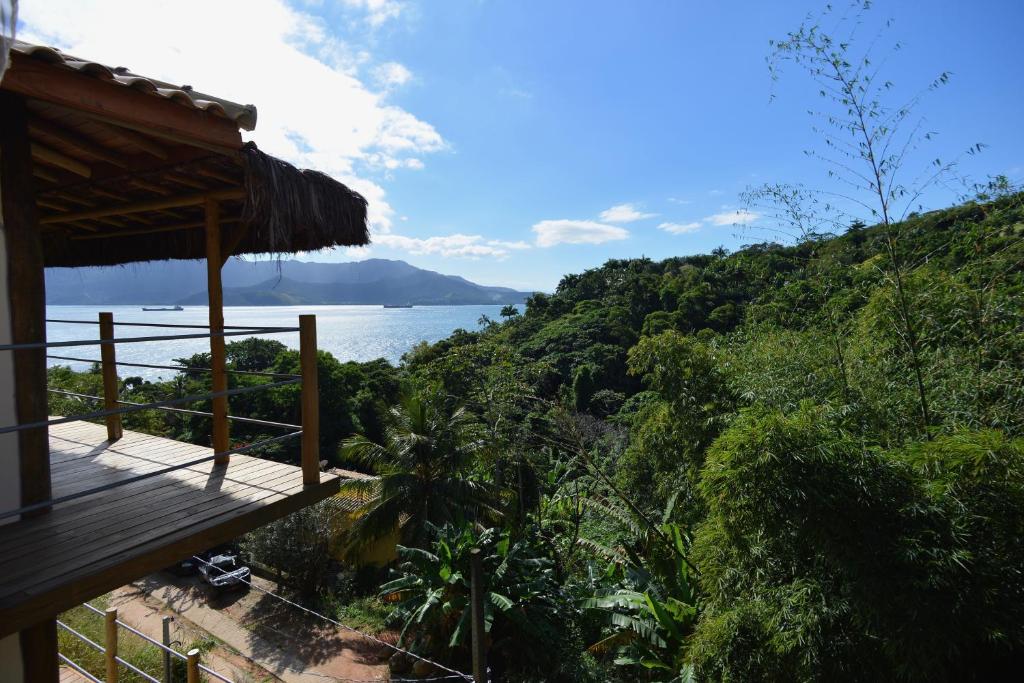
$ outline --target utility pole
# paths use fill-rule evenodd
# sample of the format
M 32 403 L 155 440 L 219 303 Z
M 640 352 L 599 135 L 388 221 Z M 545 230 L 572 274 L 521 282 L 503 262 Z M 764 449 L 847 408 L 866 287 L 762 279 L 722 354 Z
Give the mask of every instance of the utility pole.
M 487 683 L 486 670 L 487 672 L 485 641 L 484 606 L 484 589 L 482 575 L 482 557 L 480 548 L 474 548 L 470 550 L 471 571 L 471 613 L 472 635 L 472 658 L 473 674 L 475 683 Z
M 173 663 L 170 652 L 171 644 L 171 640 L 170 625 L 173 620 L 172 616 L 162 616 L 162 642 L 165 648 L 162 652 L 163 656 L 163 683 L 171 683 L 172 679 L 172 669 Z

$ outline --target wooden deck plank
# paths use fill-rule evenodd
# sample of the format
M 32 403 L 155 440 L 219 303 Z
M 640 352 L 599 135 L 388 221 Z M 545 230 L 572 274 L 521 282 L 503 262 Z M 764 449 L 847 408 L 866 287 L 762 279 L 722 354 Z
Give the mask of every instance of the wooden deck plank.
M 226 466 L 202 463 L 121 486 L 57 506 L 51 513 L 0 527 L 0 638 L 130 581 L 334 494 L 340 480 L 334 475 L 322 475 L 321 484 L 303 486 L 301 468 L 245 455 L 234 455 Z M 50 428 L 54 496 L 65 495 L 211 455 L 212 449 L 128 431 L 114 445 L 107 442 L 104 426 L 73 421 Z
M 61 558 L 76 545 L 87 547 L 92 543 L 102 541 L 105 549 L 113 549 L 118 539 L 127 537 L 127 532 L 134 534 L 148 533 L 153 526 L 169 524 L 179 512 L 199 514 L 210 502 L 233 498 L 232 494 L 245 492 L 257 486 L 268 486 L 266 480 L 227 479 L 225 485 L 216 494 L 194 487 L 184 493 L 176 483 L 163 487 L 159 496 L 145 498 L 121 509 L 107 508 L 104 514 L 87 517 L 76 517 L 62 527 L 46 525 L 50 533 L 45 537 L 35 536 L 25 540 L 11 556 L 0 561 L 0 574 L 8 581 L 13 581 L 16 577 L 11 568 L 20 564 L 21 558 L 31 556 L 33 570 L 38 571 L 45 567 L 48 558 Z M 243 468 L 254 476 L 258 470 L 277 477 L 268 484 L 288 484 L 295 473 L 288 470 L 291 466 L 284 465 L 271 469 L 263 467 L 261 463 L 236 463 L 234 467 L 241 475 Z M 118 533 L 111 536 L 110 529 L 112 525 L 117 527 Z
M 202 491 L 192 491 L 190 495 L 168 501 L 163 505 L 130 508 L 119 515 L 111 515 L 104 526 L 95 528 L 90 533 L 81 533 L 74 529 L 31 553 L 19 552 L 28 562 L 11 561 L 14 566 L 23 565 L 23 574 L 6 567 L 0 569 L 6 584 L 17 587 L 19 578 L 27 573 L 34 582 L 47 575 L 50 567 L 58 566 L 62 569 L 90 563 L 95 555 L 110 554 L 136 545 L 139 538 L 146 539 L 156 534 L 164 533 L 189 525 L 191 519 L 213 509 L 249 501 L 255 496 L 257 500 L 281 490 L 273 487 L 294 487 L 294 473 L 278 472 L 269 481 L 250 484 L 238 482 L 228 489 L 211 496 Z M 75 552 L 76 547 L 87 549 L 94 552 Z

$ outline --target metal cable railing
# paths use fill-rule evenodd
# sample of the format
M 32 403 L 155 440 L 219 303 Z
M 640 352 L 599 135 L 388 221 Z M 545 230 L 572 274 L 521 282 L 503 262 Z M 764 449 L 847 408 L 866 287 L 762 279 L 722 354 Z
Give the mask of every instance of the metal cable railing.
M 203 334 L 157 335 L 148 336 L 85 340 L 73 340 L 54 342 L 34 342 L 7 344 L 0 345 L 0 351 L 6 351 L 83 346 L 112 345 L 126 343 L 135 343 L 155 341 L 170 341 L 192 339 L 205 339 L 213 337 L 249 336 L 257 334 L 271 334 L 293 332 L 299 332 L 300 328 L 268 327 L 266 328 L 247 328 L 243 330 L 227 331 L 213 331 Z
M 154 406 L 150 404 L 127 401 L 118 399 L 117 403 L 125 405 L 138 406 L 175 413 L 193 415 L 205 417 L 214 417 L 214 412 L 175 408 L 166 406 Z M 280 428 L 301 429 L 301 425 L 230 415 L 226 415 L 227 419 L 247 424 Z M 102 397 L 94 395 L 86 394 L 48 387 L 48 392 L 71 397 L 96 401 L 104 401 Z
M 103 397 L 54 387 L 41 387 L 40 390 L 81 400 L 102 402 L 102 408 L 73 415 L 63 415 L 0 427 L 0 435 L 28 430 L 42 430 L 58 425 L 86 420 L 105 419 L 107 427 L 108 440 L 112 442 L 122 437 L 121 416 L 147 410 L 158 410 L 212 419 L 214 447 L 208 456 L 125 477 L 110 483 L 62 496 L 54 496 L 0 514 L 0 519 L 46 509 L 55 505 L 209 462 L 226 463 L 229 456 L 267 447 L 289 439 L 302 438 L 302 471 L 304 484 L 316 484 L 319 480 L 316 362 L 315 316 L 299 316 L 300 327 L 260 326 L 228 326 L 215 331 L 204 325 L 157 323 L 114 322 L 111 314 L 101 312 L 99 322 L 100 339 L 47 342 L 28 342 L 0 345 L 0 351 L 22 352 L 41 349 L 101 345 L 103 352 L 99 360 L 69 356 L 50 355 L 54 358 L 100 364 L 103 377 Z M 195 368 L 144 363 L 116 362 L 114 345 L 148 342 L 282 333 L 299 331 L 301 374 L 230 370 L 225 367 L 223 343 L 219 345 L 219 358 L 211 341 L 214 368 Z M 119 395 L 118 365 L 167 369 L 179 372 L 213 372 L 215 390 L 149 402 L 123 401 Z M 302 425 L 227 414 L 227 398 L 296 384 L 302 384 Z M 230 448 L 228 421 L 263 427 L 289 430 L 289 433 Z M 123 337 L 115 338 L 112 327 L 117 324 L 137 327 L 204 329 L 206 333 Z M 266 377 L 269 381 L 249 386 L 227 388 L 225 377 L 228 373 Z M 212 412 L 188 408 L 184 405 L 213 401 Z M 48 319 L 50 323 L 98 324 L 90 321 L 58 319 Z
M 112 363 L 117 366 L 170 370 L 185 373 L 211 373 L 213 368 L 200 368 L 181 366 L 150 364 L 119 361 Z M 224 370 L 228 374 L 273 377 L 295 378 L 300 376 L 293 374 L 242 370 L 227 368 Z M 102 364 L 102 360 L 55 355 L 47 355 L 48 359 L 64 360 L 94 364 Z
M 94 676 L 78 664 L 61 653 L 58 652 L 58 656 L 59 660 L 74 670 L 78 673 L 94 683 L 102 683 L 104 682 Z
M 113 622 L 118 629 L 124 629 L 151 645 L 186 663 L 186 666 L 194 666 L 197 673 L 200 671 L 225 683 L 234 683 L 231 679 L 204 665 L 198 659 L 198 651 L 193 650 L 187 655 L 179 652 L 159 641 L 154 639 L 116 617 L 116 610 L 113 610 L 114 617 Z M 121 657 L 115 655 L 114 660 L 138 675 L 153 683 L 161 683 L 160 680 L 145 672 Z M 58 621 L 58 625 L 99 651 L 105 654 L 106 648 L 89 639 L 77 631 Z M 108 613 L 95 607 L 88 603 L 83 603 L 82 607 L 104 618 L 108 618 Z M 82 671 L 77 666 L 76 670 Z
M 146 404 L 130 405 L 120 408 L 115 408 L 93 411 L 88 413 L 42 421 L 0 427 L 0 434 L 51 426 L 77 421 L 92 419 L 114 415 L 121 415 L 140 411 L 203 401 L 223 396 L 231 396 L 250 393 L 267 389 L 302 383 L 301 378 L 286 380 L 248 387 L 241 387 L 219 391 L 190 395 L 174 399 L 169 399 Z
M 142 322 L 131 322 L 113 321 L 112 325 L 119 326 L 125 326 L 159 328 L 198 329 L 209 329 L 209 325 L 193 324 L 154 323 Z M 283 332 L 289 332 L 298 331 L 298 328 L 285 327 L 281 326 L 232 326 L 224 325 L 221 329 L 230 330 L 269 330 Z M 44 319 L 48 323 L 74 324 L 97 325 L 96 321 L 59 319 Z

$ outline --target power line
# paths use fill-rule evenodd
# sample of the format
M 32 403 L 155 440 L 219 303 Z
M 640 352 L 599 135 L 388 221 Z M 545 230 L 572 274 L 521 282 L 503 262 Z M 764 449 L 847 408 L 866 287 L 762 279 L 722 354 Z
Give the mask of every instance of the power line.
M 243 582 L 261 592 L 332 624 L 357 634 L 371 641 L 395 651 L 404 654 L 448 672 L 454 675 L 427 679 L 405 679 L 414 681 L 451 679 L 457 677 L 470 682 L 474 680 L 472 676 L 456 670 L 396 646 L 372 635 L 365 633 L 281 596 L 257 585 L 246 579 L 238 578 Z M 194 559 L 209 567 L 213 568 L 224 574 L 230 573 L 197 556 L 193 555 Z M 389 679 L 397 682 L 403 679 Z M 360 683 L 357 681 L 350 681 L 350 683 Z

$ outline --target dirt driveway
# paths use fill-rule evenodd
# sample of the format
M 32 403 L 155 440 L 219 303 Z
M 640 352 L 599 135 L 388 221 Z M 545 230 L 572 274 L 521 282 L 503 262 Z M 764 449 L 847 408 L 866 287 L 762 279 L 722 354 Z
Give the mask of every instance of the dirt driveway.
M 336 680 L 387 681 L 389 677 L 386 659 L 389 653 L 379 645 L 304 613 L 257 590 L 212 596 L 208 594 L 208 587 L 191 577 L 179 578 L 160 572 L 123 587 L 111 594 L 111 606 L 118 607 L 120 619 L 159 640 L 163 614 L 175 616 L 178 633 L 175 637 L 184 648 L 201 639 L 204 633 L 214 637 L 218 644 L 203 658 L 206 665 L 237 680 L 256 681 L 283 681 L 287 683 L 329 683 Z M 275 584 L 253 576 L 253 584 L 271 591 Z

